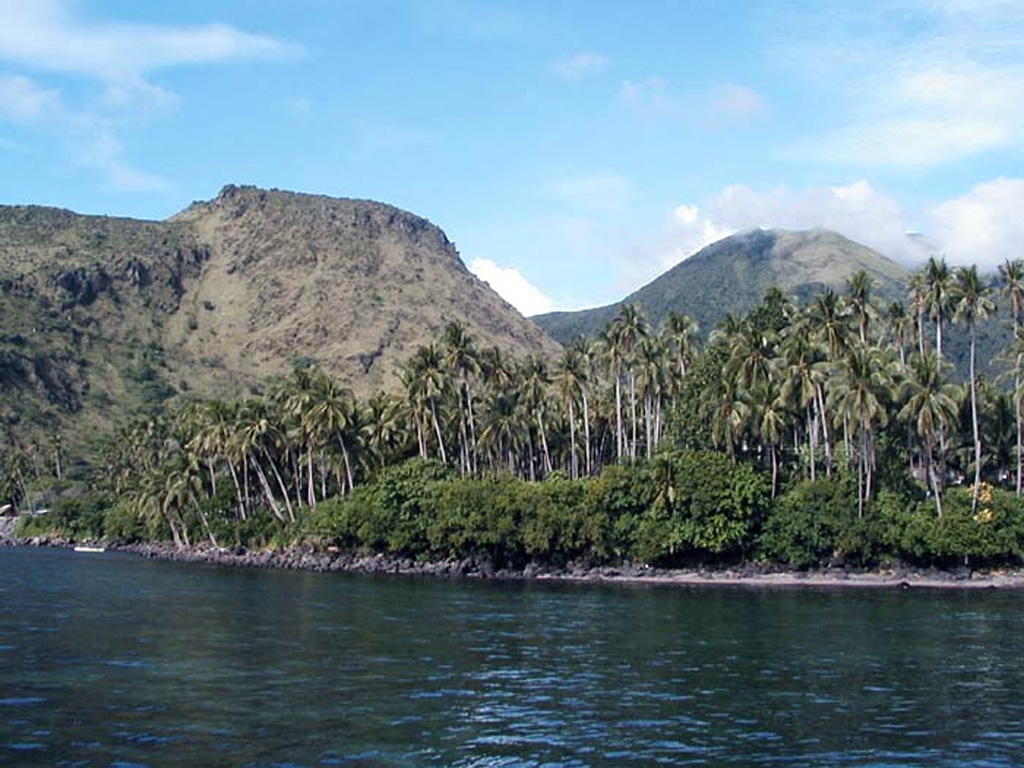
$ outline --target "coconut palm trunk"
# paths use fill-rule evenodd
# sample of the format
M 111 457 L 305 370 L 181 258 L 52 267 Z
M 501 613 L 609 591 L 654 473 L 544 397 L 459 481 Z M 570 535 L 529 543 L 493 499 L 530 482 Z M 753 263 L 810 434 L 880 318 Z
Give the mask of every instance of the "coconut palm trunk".
M 826 461 L 826 477 L 831 478 L 832 472 L 832 459 L 831 440 L 829 434 L 824 401 L 824 397 L 820 386 L 816 386 L 817 398 L 817 404 L 821 427 Z
M 621 395 L 621 378 L 617 370 L 614 372 L 615 380 L 616 421 L 617 458 L 621 461 L 623 454 L 623 439 L 622 418 Z
M 976 365 L 976 326 L 972 322 L 970 337 L 970 380 L 971 402 L 972 422 L 974 446 L 975 472 L 974 486 L 972 497 L 972 514 L 976 513 L 980 489 L 982 449 L 980 437 L 977 401 L 977 382 L 975 369 Z
M 430 411 L 434 429 L 437 438 L 441 460 L 443 464 L 447 464 L 447 458 L 444 443 L 435 405 L 433 398 L 430 398 Z
M 573 480 L 578 479 L 578 461 L 576 443 L 576 434 L 574 408 L 575 407 L 571 399 L 568 404 L 568 409 L 570 433 L 570 444 L 571 448 L 570 463 L 570 475 Z
M 588 398 L 584 387 L 582 394 L 583 411 L 585 439 L 585 464 L 588 477 L 592 475 L 591 444 L 590 421 L 589 415 Z

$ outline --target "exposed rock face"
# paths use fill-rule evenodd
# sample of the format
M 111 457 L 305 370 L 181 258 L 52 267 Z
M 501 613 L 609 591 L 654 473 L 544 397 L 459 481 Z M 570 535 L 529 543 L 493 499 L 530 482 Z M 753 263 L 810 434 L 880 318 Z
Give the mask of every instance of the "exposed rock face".
M 497 345 L 518 356 L 527 353 L 555 354 L 557 345 L 467 270 L 444 232 L 423 218 L 380 203 L 229 186 L 212 201 L 196 203 L 166 222 L 87 216 L 36 206 L 0 207 L 0 433 L 26 441 L 61 430 L 69 447 L 94 437 L 118 421 L 155 407 L 176 394 L 231 397 L 246 393 L 268 377 L 286 372 L 295 360 L 312 359 L 364 397 L 378 388 L 395 388 L 397 367 L 420 345 L 432 341 L 448 321 L 460 320 L 481 345 Z

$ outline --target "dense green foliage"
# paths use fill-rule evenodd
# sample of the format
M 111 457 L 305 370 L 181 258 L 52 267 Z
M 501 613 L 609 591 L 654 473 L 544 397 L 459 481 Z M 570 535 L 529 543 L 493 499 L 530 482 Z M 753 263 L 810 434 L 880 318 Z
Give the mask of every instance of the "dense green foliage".
M 749 464 L 732 464 L 723 454 L 681 451 L 629 466 L 609 466 L 597 477 L 572 481 L 557 473 L 537 483 L 502 475 L 481 479 L 459 477 L 435 460 L 412 459 L 390 468 L 351 493 L 321 502 L 314 513 L 299 510 L 295 524 L 285 524 L 265 510 L 242 522 L 231 514 L 229 497 L 221 510 L 207 509 L 208 530 L 197 514 L 186 521 L 192 541 L 212 533 L 222 546 L 281 547 L 304 542 L 354 553 L 391 555 L 422 560 L 479 558 L 500 567 L 523 568 L 530 562 L 552 566 L 613 564 L 628 561 L 668 567 L 765 561 L 801 568 L 843 565 L 872 566 L 900 560 L 917 566 L 1018 565 L 1024 562 L 1024 502 L 1014 494 L 984 485 L 978 511 L 971 514 L 971 495 L 965 487 L 949 490 L 942 518 L 935 515 L 933 503 L 919 494 L 908 497 L 885 491 L 876 498 L 864 518 L 857 515 L 856 485 L 852 477 L 798 481 L 773 501 L 769 494 L 770 478 Z M 111 539 L 129 542 L 170 536 L 170 531 L 160 518 L 141 518 L 125 500 L 114 504 L 104 494 L 82 494 L 57 502 L 45 517 L 25 518 L 18 535 L 58 534 L 79 539 Z
M 168 536 L 181 547 L 205 540 L 216 546 L 272 546 L 297 543 L 422 559 L 479 557 L 501 565 L 638 562 L 662 566 L 765 560 L 802 568 L 826 565 L 873 565 L 896 559 L 923 565 L 1018 564 L 1024 557 L 1024 507 L 1021 485 L 1024 433 L 1024 332 L 1009 340 L 1005 375 L 997 386 L 975 374 L 964 387 L 949 383 L 942 348 L 945 328 L 958 321 L 973 341 L 976 320 L 995 311 L 995 289 L 1010 302 L 1016 327 L 1024 288 L 1024 263 L 1008 262 L 997 287 L 983 283 L 973 268 L 953 271 L 934 259 L 915 278 L 909 309 L 893 302 L 883 314 L 871 302 L 871 282 L 863 271 L 850 278 L 845 296 L 827 290 L 801 309 L 775 289 L 744 318 L 728 316 L 699 350 L 694 322 L 676 314 L 655 334 L 635 307 L 624 306 L 596 344 L 576 341 L 553 367 L 540 357 L 515 362 L 496 349 L 479 350 L 462 325 L 451 323 L 437 343 L 419 348 L 404 367 L 402 395 L 379 393 L 364 404 L 316 368 L 303 364 L 261 396 L 232 403 L 202 400 L 138 421 L 116 437 L 91 494 L 55 494 L 50 514 L 27 524 L 29 531 L 136 539 Z M 1 486 L 15 505 L 33 507 L 47 468 L 45 456 L 7 452 Z M 111 509 L 85 499 L 119 499 Z

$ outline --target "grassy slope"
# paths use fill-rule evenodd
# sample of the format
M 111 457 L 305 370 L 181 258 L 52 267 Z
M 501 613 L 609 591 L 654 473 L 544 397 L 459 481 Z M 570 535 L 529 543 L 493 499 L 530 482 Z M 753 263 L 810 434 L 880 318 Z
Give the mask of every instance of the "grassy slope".
M 176 225 L 98 217 L 83 217 L 62 210 L 34 207 L 17 207 L 0 209 L 0 354 L 3 358 L 3 403 L 0 407 L 0 428 L 8 439 L 34 440 L 60 432 L 70 448 L 90 442 L 97 432 L 126 415 L 157 405 L 167 393 L 160 342 L 162 319 L 175 309 L 184 284 L 200 271 L 206 252 L 192 233 Z
M 397 386 L 396 370 L 418 346 L 434 339 L 447 323 L 455 319 L 466 324 L 481 345 L 496 344 L 520 356 L 534 351 L 553 355 L 558 346 L 466 269 L 452 244 L 441 230 L 420 217 L 377 203 L 229 187 L 216 200 L 191 207 L 174 219 L 193 227 L 211 247 L 211 262 L 184 298 L 181 309 L 167 326 L 167 349 L 209 389 L 228 372 L 230 381 L 249 382 L 287 370 L 290 359 L 310 356 L 360 394 Z
M 482 344 L 497 344 L 520 356 L 532 351 L 553 355 L 558 346 L 469 272 L 442 231 L 425 220 L 386 205 L 228 186 L 216 200 L 196 204 L 166 223 L 80 215 L 58 209 L 0 206 L 0 440 L 45 443 L 57 432 L 71 452 L 81 453 L 109 428 L 176 395 L 236 396 L 259 386 L 266 377 L 284 372 L 295 358 L 313 358 L 364 396 L 376 388 L 396 386 L 395 369 L 419 345 L 431 341 L 449 320 L 462 320 Z

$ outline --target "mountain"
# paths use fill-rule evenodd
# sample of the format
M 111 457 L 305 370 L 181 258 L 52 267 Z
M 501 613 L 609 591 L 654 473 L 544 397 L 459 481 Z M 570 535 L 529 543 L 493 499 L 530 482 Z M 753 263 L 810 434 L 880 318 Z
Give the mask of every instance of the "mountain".
M 654 327 L 659 327 L 671 311 L 691 315 L 706 334 L 728 313 L 741 314 L 756 306 L 770 287 L 778 287 L 801 303 L 828 286 L 841 291 L 846 277 L 862 269 L 875 281 L 875 296 L 897 298 L 903 295 L 907 270 L 891 260 L 832 231 L 816 229 L 807 231 L 754 230 L 728 237 L 704 248 L 616 304 L 574 312 L 558 312 L 535 316 L 533 320 L 559 342 L 566 343 L 578 335 L 595 336 L 617 313 L 622 303 L 632 303 L 640 308 Z
M 68 211 L 34 206 L 0 206 L 0 433 L 26 441 L 59 432 L 66 443 L 83 444 L 133 413 L 145 412 L 177 394 L 232 397 L 258 389 L 265 378 L 284 373 L 296 362 L 315 361 L 360 395 L 397 386 L 396 369 L 419 346 L 433 340 L 448 321 L 462 321 L 480 345 L 498 345 L 513 354 L 555 354 L 558 345 L 467 270 L 446 233 L 425 219 L 382 203 L 228 186 L 214 200 L 196 203 L 165 222 L 79 215 Z

